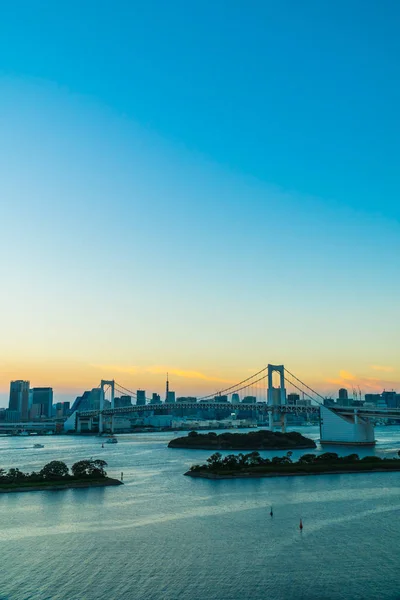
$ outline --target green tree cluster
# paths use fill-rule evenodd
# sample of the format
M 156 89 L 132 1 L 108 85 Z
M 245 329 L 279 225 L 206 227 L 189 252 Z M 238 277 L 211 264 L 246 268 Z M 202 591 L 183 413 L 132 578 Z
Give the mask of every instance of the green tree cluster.
M 274 467 L 280 466 L 287 467 L 291 466 L 296 470 L 300 470 L 311 466 L 319 471 L 328 466 L 342 467 L 347 469 L 351 468 L 352 464 L 357 463 L 364 466 L 359 470 L 372 463 L 380 463 L 386 465 L 399 462 L 399 458 L 381 458 L 377 456 L 368 456 L 360 459 L 358 455 L 354 453 L 346 456 L 340 456 L 336 453 L 332 452 L 326 452 L 318 455 L 314 454 L 303 454 L 296 463 L 292 461 L 293 452 L 289 451 L 283 456 L 276 456 L 271 459 L 261 457 L 259 452 L 255 451 L 247 454 L 240 453 L 236 455 L 230 454 L 223 457 L 220 452 L 216 452 L 209 457 L 205 465 L 193 465 L 189 470 L 193 472 L 199 471 L 222 472 L 238 471 L 242 470 L 264 468 L 274 470 Z
M 107 476 L 105 469 L 107 465 L 106 461 L 90 459 L 79 461 L 71 467 L 72 474 L 70 474 L 68 466 L 64 462 L 55 460 L 48 463 L 38 472 L 33 471 L 29 473 L 23 472 L 17 468 L 11 468 L 7 471 L 4 469 L 0 468 L 0 484 L 16 484 L 24 482 L 30 482 L 59 481 L 71 479 L 100 479 Z

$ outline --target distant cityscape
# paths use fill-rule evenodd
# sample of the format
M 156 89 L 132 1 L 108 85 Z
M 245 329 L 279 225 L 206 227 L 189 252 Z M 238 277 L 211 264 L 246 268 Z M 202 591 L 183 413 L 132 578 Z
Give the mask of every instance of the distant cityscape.
M 30 382 L 23 380 L 10 381 L 9 403 L 8 408 L 0 408 L 0 422 L 10 423 L 27 422 L 40 422 L 54 420 L 64 421 L 77 411 L 99 410 L 102 391 L 100 387 L 89 390 L 77 397 L 71 406 L 71 402 L 60 402 L 53 404 L 53 387 L 30 387 Z M 252 414 L 251 405 L 260 401 L 256 395 L 246 395 L 241 398 L 238 392 L 229 395 L 217 395 L 213 398 L 207 399 L 207 404 L 214 402 L 220 404 L 227 403 L 227 410 L 220 414 L 201 407 L 204 401 L 194 396 L 182 396 L 176 397 L 175 391 L 169 390 L 169 382 L 167 377 L 164 401 L 158 393 L 152 393 L 151 398 L 147 398 L 145 390 L 136 390 L 136 399 L 129 395 L 121 395 L 114 398 L 114 407 L 119 408 L 135 406 L 154 405 L 155 412 L 158 404 L 187 404 L 187 408 L 177 410 L 178 416 L 191 415 L 197 414 L 200 418 L 225 418 L 229 412 L 229 404 L 243 404 L 243 409 L 237 412 L 237 418 L 249 418 Z M 346 388 L 340 388 L 336 399 L 327 397 L 323 400 L 326 406 L 357 406 L 387 408 L 400 408 L 400 394 L 393 390 L 380 393 L 366 393 L 363 399 L 360 390 L 352 390 L 352 394 Z M 290 406 L 308 407 L 312 405 L 312 400 L 297 393 L 287 393 L 286 403 Z M 104 408 L 111 406 L 110 401 L 104 399 Z M 272 389 L 273 394 L 279 395 L 280 389 Z M 160 426 L 165 420 L 165 416 L 160 419 Z M 273 404 L 275 399 L 273 395 Z

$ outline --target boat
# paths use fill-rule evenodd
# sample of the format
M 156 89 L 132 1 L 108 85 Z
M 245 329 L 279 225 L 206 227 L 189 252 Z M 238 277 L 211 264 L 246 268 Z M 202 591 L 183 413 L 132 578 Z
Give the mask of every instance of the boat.
M 40 443 L 35 443 L 33 447 L 36 448 L 44 448 L 44 445 Z
M 109 436 L 106 441 L 106 443 L 111 444 L 111 443 L 114 444 L 118 443 L 118 442 L 117 438 L 113 436 Z
M 21 436 L 29 436 L 29 434 L 26 430 L 20 432 L 16 435 Z

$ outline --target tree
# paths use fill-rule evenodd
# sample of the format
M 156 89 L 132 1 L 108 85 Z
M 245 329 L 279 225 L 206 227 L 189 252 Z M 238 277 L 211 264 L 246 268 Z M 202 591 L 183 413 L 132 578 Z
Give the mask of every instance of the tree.
M 26 478 L 26 474 L 21 471 L 17 468 L 10 468 L 6 476 L 8 481 L 15 482 L 23 480 Z
M 199 435 L 197 431 L 196 431 L 193 430 L 188 433 L 188 437 L 193 438 L 198 436 Z
M 347 462 L 354 462 L 359 460 L 359 456 L 357 454 L 353 453 L 353 454 L 348 455 L 342 458 L 342 461 Z
M 225 468 L 229 469 L 233 469 L 237 468 L 238 464 L 236 456 L 232 454 L 225 456 L 222 462 L 222 466 Z
M 256 466 L 261 464 L 262 459 L 259 453 L 260 452 L 255 451 L 248 454 L 247 455 L 247 460 L 248 464 L 252 466 Z
M 337 453 L 331 452 L 326 452 L 319 455 L 317 457 L 317 461 L 326 462 L 334 462 L 339 460 L 339 457 Z
M 379 457 L 374 455 L 370 456 L 366 456 L 361 459 L 361 461 L 369 463 L 372 462 L 380 462 L 383 460 Z
M 40 474 L 43 478 L 48 480 L 52 479 L 56 480 L 61 479 L 69 475 L 69 470 L 67 466 L 64 462 L 55 460 L 47 464 L 41 469 Z
M 286 457 L 288 456 L 279 457 L 275 456 L 276 457 L 273 457 L 271 462 L 276 465 L 279 464 L 279 465 L 286 464 L 290 464 L 291 462 L 290 458 Z
M 221 453 L 217 452 L 213 454 L 206 460 L 210 469 L 220 467 L 222 463 L 222 457 Z
M 311 464 L 315 462 L 317 457 L 316 456 L 315 454 L 307 453 L 309 454 L 305 454 L 299 458 L 298 463 L 301 464 Z
M 96 460 L 91 459 L 79 461 L 72 466 L 72 472 L 74 477 L 79 478 L 99 478 L 106 477 L 107 474 L 104 468 L 107 464 L 106 461 L 99 459 Z

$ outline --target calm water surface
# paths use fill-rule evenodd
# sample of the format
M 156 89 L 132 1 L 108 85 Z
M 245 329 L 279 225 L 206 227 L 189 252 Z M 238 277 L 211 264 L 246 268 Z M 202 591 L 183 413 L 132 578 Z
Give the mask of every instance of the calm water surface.
M 64 460 L 70 467 L 74 461 L 90 457 L 107 459 L 109 475 L 118 477 L 124 471 L 124 487 L 0 495 L 0 536 L 1 558 L 0 600 L 193 600 L 292 599 L 339 600 L 400 599 L 400 473 L 385 473 L 268 479 L 212 481 L 187 478 L 181 475 L 191 464 L 205 461 L 211 452 L 167 449 L 167 443 L 176 433 L 119 435 L 119 443 L 101 448 L 99 437 L 40 437 L 46 448 L 33 450 L 34 437 L 0 438 L 0 466 L 34 470 L 54 459 Z M 400 448 L 400 427 L 382 427 L 376 429 L 377 447 L 358 453 L 393 456 Z M 302 428 L 303 433 L 317 440 L 318 428 Z M 302 533 L 298 528 L 300 516 L 305 524 Z M 271 504 L 274 508 L 274 518 L 268 516 Z

